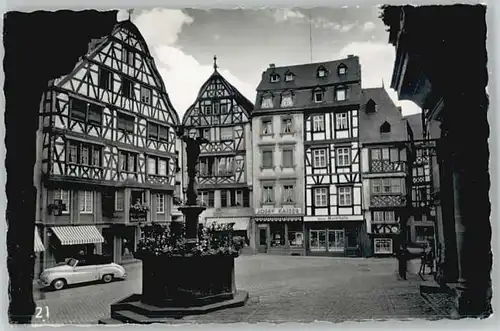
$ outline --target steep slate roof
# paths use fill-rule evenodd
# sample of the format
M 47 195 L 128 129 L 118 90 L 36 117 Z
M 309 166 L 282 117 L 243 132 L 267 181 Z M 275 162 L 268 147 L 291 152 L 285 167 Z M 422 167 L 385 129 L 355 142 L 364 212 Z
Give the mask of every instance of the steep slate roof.
M 256 91 L 266 91 L 292 89 L 312 87 L 319 85 L 326 85 L 337 84 L 345 82 L 359 81 L 361 78 L 361 73 L 358 56 L 352 56 L 347 58 L 333 61 L 278 67 L 268 68 L 263 72 L 261 80 Z M 317 69 L 322 65 L 328 72 L 327 78 L 316 78 Z M 337 67 L 342 63 L 346 65 L 347 69 L 347 74 L 338 76 L 337 72 Z M 287 82 L 283 78 L 288 71 L 295 75 L 294 80 Z M 280 75 L 280 81 L 276 83 L 271 83 L 270 78 L 273 73 Z
M 195 101 L 187 110 L 184 114 L 182 121 L 182 123 L 185 123 L 187 118 L 191 113 L 197 104 L 198 100 L 201 98 L 203 93 L 209 84 L 214 80 L 219 79 L 226 88 L 234 97 L 236 101 L 243 109 L 248 117 L 250 117 L 253 111 L 254 107 L 253 103 L 249 100 L 237 89 L 218 72 L 218 70 L 214 70 L 212 74 L 202 85 L 199 90 L 198 95 Z
M 415 140 L 422 140 L 423 138 L 422 116 L 421 113 L 405 116 L 404 118 L 408 123 L 412 130 Z M 440 132 L 439 123 L 436 121 L 432 121 L 430 127 L 430 137 L 428 138 L 434 139 L 438 139 L 440 136 Z
M 301 110 L 305 108 L 322 108 L 326 107 L 359 104 L 361 100 L 361 88 L 360 84 L 361 76 L 361 70 L 358 56 L 349 56 L 351 57 L 333 61 L 278 67 L 269 67 L 263 72 L 262 77 L 257 89 L 255 112 L 273 112 L 280 111 L 285 112 L 293 110 Z M 345 84 L 349 87 L 347 91 L 347 100 L 343 101 L 334 101 L 334 86 Z M 294 105 L 288 108 L 280 107 L 281 97 L 281 93 L 291 91 L 294 99 Z M 312 91 L 317 88 L 325 91 L 324 102 L 318 104 L 314 104 Z M 274 108 L 261 108 L 261 102 L 263 95 L 272 94 L 274 104 Z M 322 67 L 328 71 L 328 75 L 323 78 L 317 77 L 317 70 Z M 346 65 L 347 70 L 346 74 L 338 75 L 337 68 L 342 64 Z M 273 83 L 270 80 L 272 74 L 276 74 L 280 75 L 280 81 Z M 286 82 L 284 76 L 288 73 L 294 74 L 294 80 Z
M 361 143 L 373 143 L 402 142 L 407 140 L 407 133 L 406 122 L 403 117 L 400 110 L 394 103 L 384 88 L 370 88 L 362 89 L 362 102 L 359 113 L 359 139 Z M 374 101 L 376 105 L 376 111 L 372 113 L 366 113 L 366 104 L 370 99 Z M 387 121 L 391 126 L 391 133 L 380 134 L 380 126 Z

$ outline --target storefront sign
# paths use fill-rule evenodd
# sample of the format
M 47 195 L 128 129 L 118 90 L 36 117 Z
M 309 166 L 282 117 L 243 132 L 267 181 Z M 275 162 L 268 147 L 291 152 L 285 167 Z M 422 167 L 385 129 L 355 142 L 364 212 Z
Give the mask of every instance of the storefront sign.
M 318 222 L 337 221 L 363 221 L 363 216 L 361 215 L 334 215 L 332 216 L 305 216 L 304 218 L 304 222 Z
M 255 210 L 255 214 L 258 215 L 298 215 L 302 214 L 302 209 L 300 208 L 256 208 Z

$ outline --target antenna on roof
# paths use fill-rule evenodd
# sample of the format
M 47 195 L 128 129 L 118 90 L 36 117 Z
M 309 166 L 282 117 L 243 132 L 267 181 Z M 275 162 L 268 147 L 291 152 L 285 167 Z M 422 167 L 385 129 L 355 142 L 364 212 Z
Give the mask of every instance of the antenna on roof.
M 313 60 L 313 55 L 312 46 L 313 48 L 312 41 L 312 13 L 311 15 L 312 9 L 309 9 L 309 33 L 310 51 L 310 61 L 312 64 Z
M 214 55 L 213 60 L 214 60 L 214 64 L 213 65 L 214 71 L 217 71 L 218 66 L 217 65 L 217 59 L 216 55 Z

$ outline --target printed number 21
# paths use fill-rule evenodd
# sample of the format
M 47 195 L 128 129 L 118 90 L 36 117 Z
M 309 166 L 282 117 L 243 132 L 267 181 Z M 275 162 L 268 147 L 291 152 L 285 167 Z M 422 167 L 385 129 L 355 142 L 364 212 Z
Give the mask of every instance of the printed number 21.
M 49 308 L 48 306 L 40 307 L 37 306 L 35 310 L 35 318 L 39 319 L 42 318 L 49 318 Z M 45 315 L 44 313 L 45 311 Z

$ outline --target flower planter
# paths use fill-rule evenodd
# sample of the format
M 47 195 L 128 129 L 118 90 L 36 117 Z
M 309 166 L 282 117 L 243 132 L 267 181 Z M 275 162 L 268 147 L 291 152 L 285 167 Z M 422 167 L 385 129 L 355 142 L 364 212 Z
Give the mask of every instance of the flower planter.
M 137 257 L 142 260 L 142 293 L 141 302 L 160 307 L 187 307 L 200 306 L 222 301 L 233 299 L 236 292 L 234 273 L 234 257 L 230 256 L 186 256 L 182 257 L 162 256 Z

